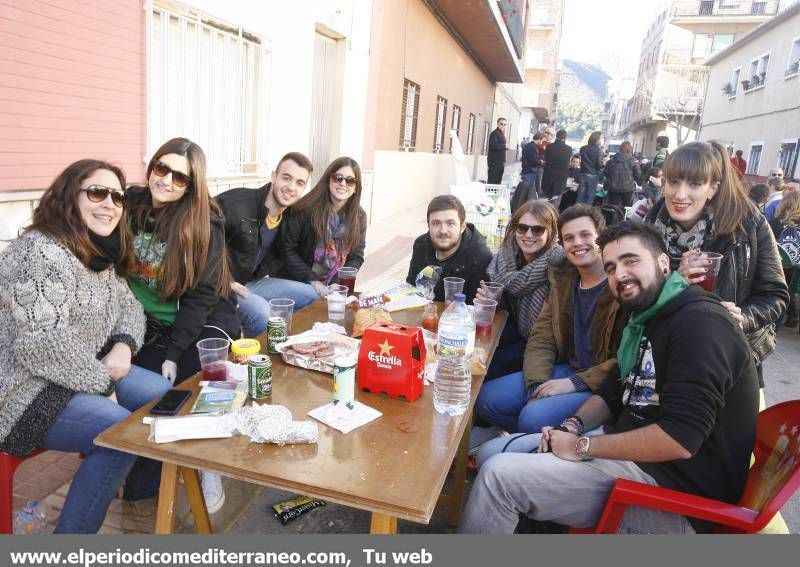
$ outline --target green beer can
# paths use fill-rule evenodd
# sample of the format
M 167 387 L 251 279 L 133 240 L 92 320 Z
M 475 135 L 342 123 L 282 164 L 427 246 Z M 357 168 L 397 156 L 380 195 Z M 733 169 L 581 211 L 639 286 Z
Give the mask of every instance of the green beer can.
M 272 368 L 271 359 L 266 355 L 257 354 L 249 356 L 248 365 L 248 393 L 251 398 L 256 400 L 270 398 L 272 391 Z
M 278 354 L 277 345 L 286 341 L 287 337 L 287 324 L 285 319 L 281 317 L 271 317 L 268 319 L 267 330 L 267 339 L 268 337 L 267 351 L 272 354 Z

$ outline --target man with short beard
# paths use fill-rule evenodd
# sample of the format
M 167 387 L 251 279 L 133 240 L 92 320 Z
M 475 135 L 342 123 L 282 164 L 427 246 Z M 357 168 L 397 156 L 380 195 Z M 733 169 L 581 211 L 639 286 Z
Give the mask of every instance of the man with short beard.
M 632 311 L 617 355 L 621 375 L 608 380 L 578 411 L 555 428 L 544 428 L 541 434 L 499 439 L 503 446 L 480 469 L 467 504 L 461 530 L 467 533 L 512 533 L 521 513 L 539 521 L 554 521 L 579 528 L 594 526 L 617 477 L 733 503 L 742 498 L 755 434 L 758 406 L 758 380 L 749 347 L 741 329 L 716 297 L 669 271 L 669 259 L 661 235 L 649 225 L 626 221 L 606 230 L 598 239 L 610 287 L 619 304 Z M 621 531 L 663 533 L 708 530 L 709 523 L 659 511 L 632 507 L 623 518 Z
M 427 209 L 428 232 L 418 237 L 415 241 L 406 281 L 414 286 L 419 272 L 427 266 L 440 266 L 443 272 L 434 290 L 434 300 L 444 302 L 444 285 L 443 281 L 445 277 L 459 277 L 465 280 L 463 292 L 468 303 L 473 300 L 481 280 L 487 280 L 486 269 L 492 257 L 491 253 L 482 234 L 470 223 L 465 222 L 466 213 L 463 205 L 457 197 L 450 195 L 439 195 L 430 202 Z
M 269 310 L 268 299 L 288 298 L 295 300 L 295 309 L 300 309 L 317 299 L 317 294 L 308 292 L 308 286 L 289 280 L 271 277 L 280 271 L 282 259 L 274 244 L 279 240 L 280 227 L 285 226 L 282 222 L 290 213 L 290 208 L 303 194 L 313 169 L 311 161 L 300 152 L 291 152 L 282 157 L 272 174 L 270 182 L 258 189 L 244 188 L 231 189 L 219 195 L 217 201 L 225 215 L 225 236 L 234 282 L 232 286 L 237 295 L 239 311 L 246 337 L 254 337 L 265 332 Z

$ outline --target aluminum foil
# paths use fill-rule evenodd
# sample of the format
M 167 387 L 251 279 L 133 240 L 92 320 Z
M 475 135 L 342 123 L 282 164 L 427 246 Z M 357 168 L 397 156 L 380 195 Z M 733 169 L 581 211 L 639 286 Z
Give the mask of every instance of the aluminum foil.
M 286 407 L 278 405 L 263 405 L 253 404 L 224 415 L 220 417 L 223 427 L 237 433 L 249 436 L 252 442 L 265 443 L 274 443 L 279 445 L 292 444 L 317 443 L 319 433 L 317 424 L 312 421 L 293 421 L 291 413 Z
M 360 346 L 360 340 L 331 332 L 323 333 L 311 331 L 288 337 L 286 341 L 275 346 L 285 363 L 311 370 L 333 374 L 334 365 L 333 361 L 336 357 L 345 356 L 350 356 L 357 359 Z M 334 355 L 322 359 L 307 355 L 303 355 L 292 351 L 287 351 L 288 347 L 294 344 L 301 344 L 316 341 L 329 341 L 334 349 Z

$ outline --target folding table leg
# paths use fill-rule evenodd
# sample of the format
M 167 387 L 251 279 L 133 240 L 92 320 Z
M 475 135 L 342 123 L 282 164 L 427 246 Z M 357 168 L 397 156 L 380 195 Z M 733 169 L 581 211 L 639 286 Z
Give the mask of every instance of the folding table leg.
M 191 511 L 196 524 L 197 532 L 203 534 L 208 534 L 212 533 L 210 521 L 207 508 L 200 484 L 198 470 L 186 467 L 179 467 L 179 469 L 184 481 L 184 486 Z
M 388 534 L 392 535 L 397 534 L 397 518 L 389 515 L 373 512 L 371 519 L 370 534 Z
M 169 463 L 163 463 L 162 469 L 155 529 L 156 534 L 174 534 L 176 515 L 177 477 L 178 469 L 177 465 Z

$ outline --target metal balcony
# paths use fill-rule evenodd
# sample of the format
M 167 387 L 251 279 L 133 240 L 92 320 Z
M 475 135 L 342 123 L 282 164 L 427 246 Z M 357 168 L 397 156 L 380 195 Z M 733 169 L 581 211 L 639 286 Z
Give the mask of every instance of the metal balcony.
M 760 23 L 777 13 L 779 8 L 779 0 L 697 0 L 695 1 L 677 1 L 672 4 L 670 14 L 672 23 L 676 25 L 719 22 L 724 19 L 733 23 Z

